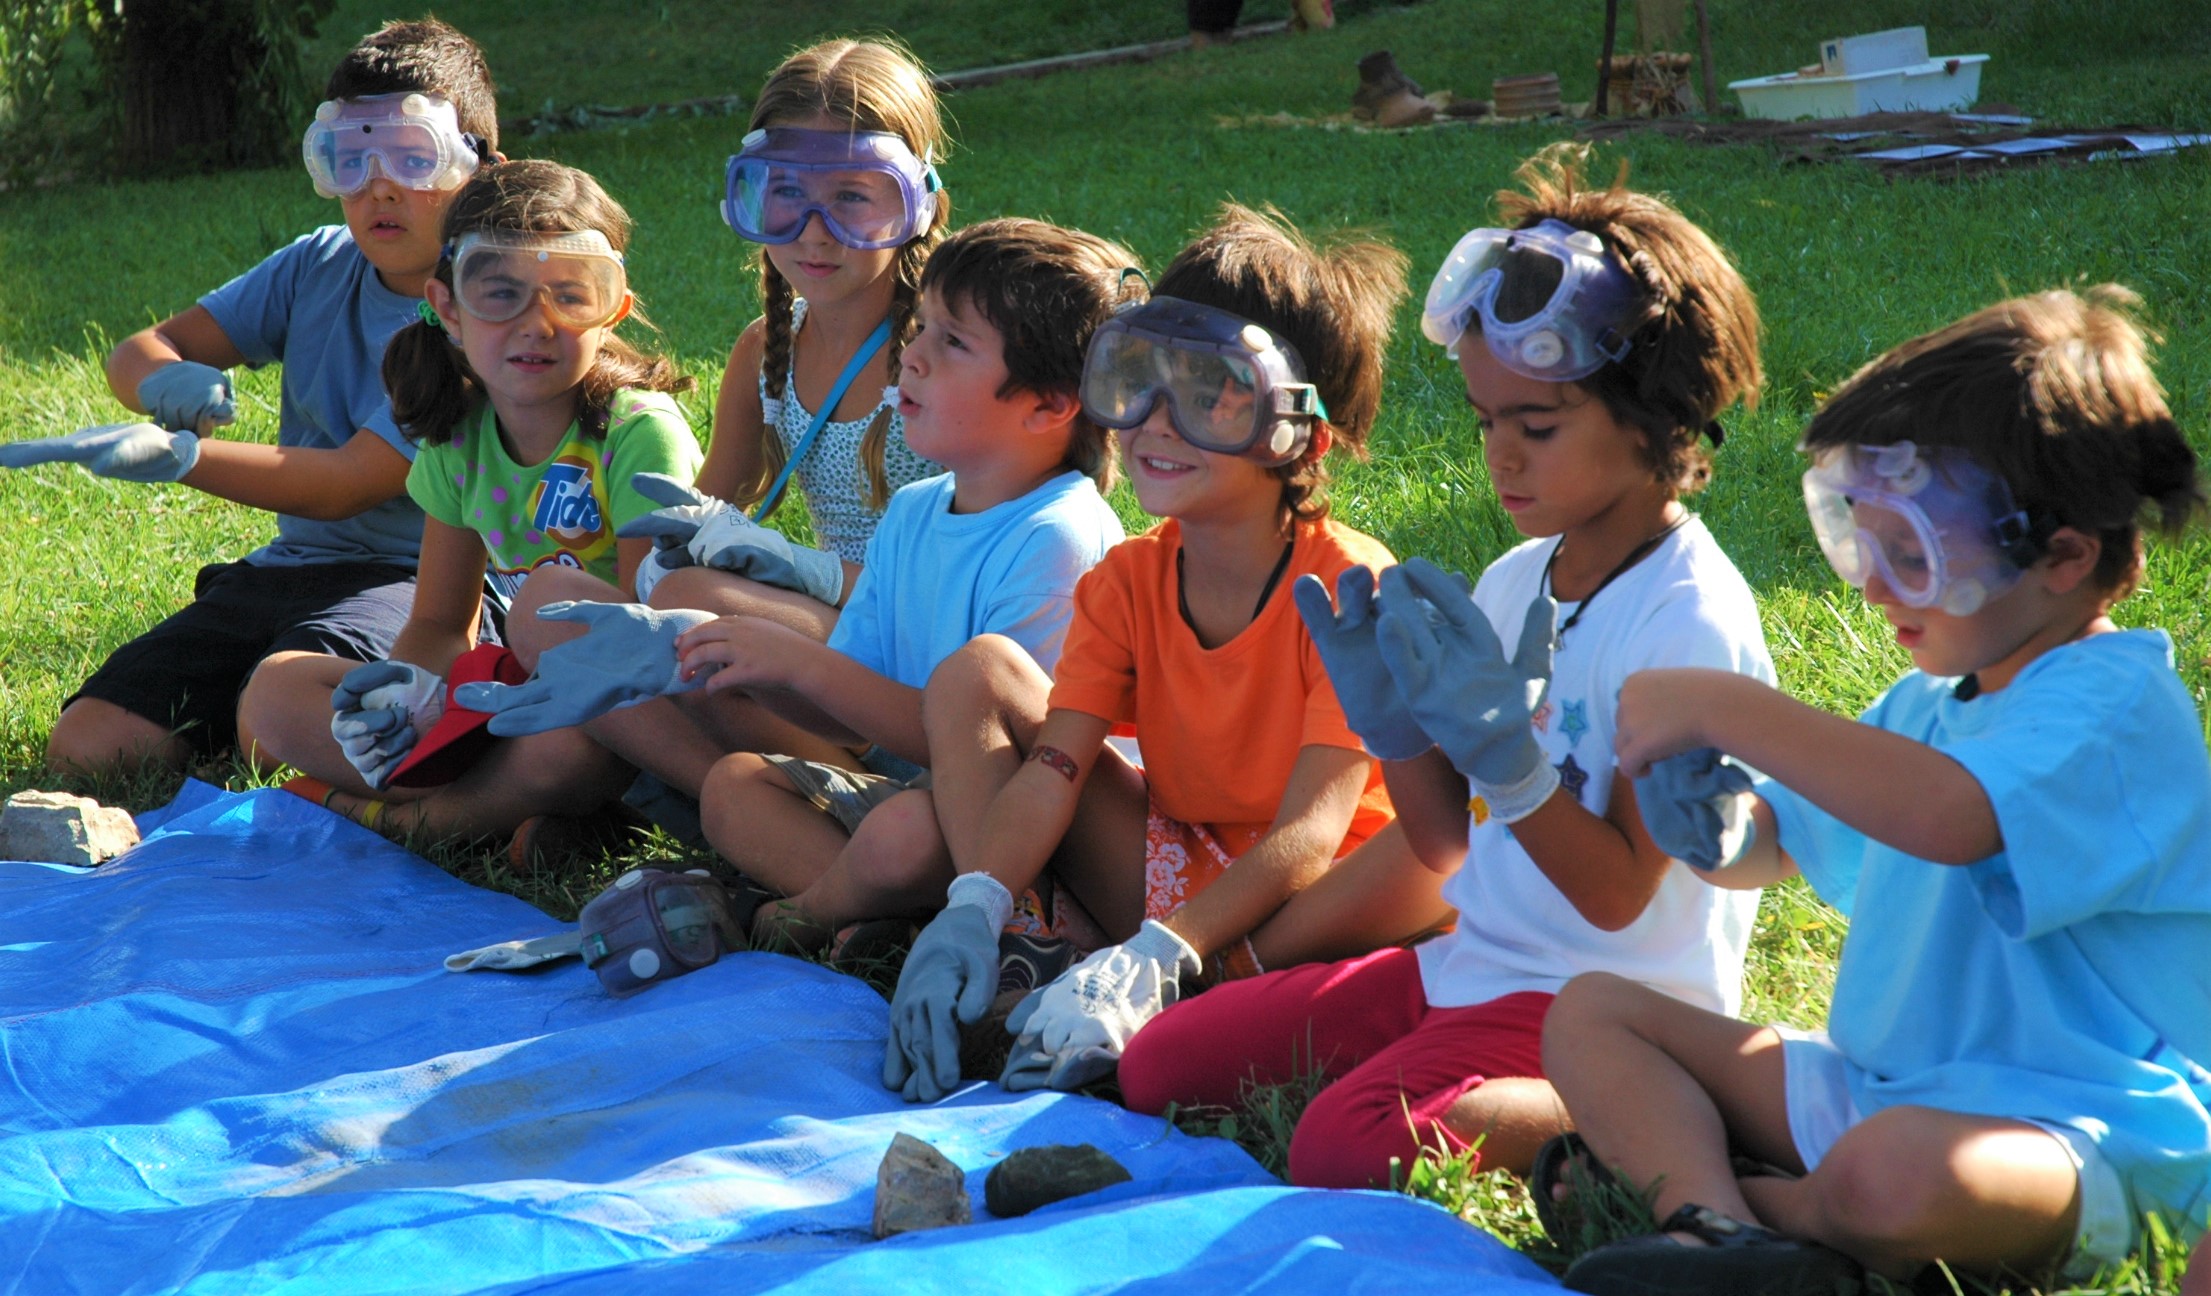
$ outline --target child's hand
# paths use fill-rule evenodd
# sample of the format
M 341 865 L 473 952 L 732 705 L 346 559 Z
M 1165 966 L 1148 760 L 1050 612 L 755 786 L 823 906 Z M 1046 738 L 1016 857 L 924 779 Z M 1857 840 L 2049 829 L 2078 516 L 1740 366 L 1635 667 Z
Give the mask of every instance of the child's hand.
M 0 468 L 18 468 L 52 462 L 77 462 L 96 475 L 117 480 L 152 484 L 178 481 L 191 472 L 199 457 L 199 438 L 189 431 L 169 431 L 153 424 L 145 422 L 97 426 L 64 436 L 24 441 L 0 446 Z
M 1646 776 L 1655 762 L 1682 752 L 1713 745 L 1703 726 L 1716 703 L 1703 686 L 1712 672 L 1690 668 L 1641 670 L 1629 676 L 1623 684 L 1615 714 L 1615 751 L 1619 770 L 1633 779 Z
M 785 688 L 790 685 L 796 664 L 821 644 L 794 630 L 761 617 L 731 616 L 712 619 L 683 634 L 675 643 L 682 679 L 713 693 L 731 688 Z
M 136 391 L 140 404 L 154 422 L 165 429 L 206 435 L 213 427 L 233 423 L 235 412 L 232 386 L 223 371 L 201 363 L 181 360 L 156 368 L 141 381 Z
M 1179 934 L 1156 920 L 1147 919 L 1132 939 L 1094 953 L 1050 983 L 1031 992 L 1013 1011 L 1005 1025 L 1017 1038 L 999 1082 L 1014 1092 L 1045 1087 L 1072 1091 L 1114 1069 L 1128 1041 L 1144 1024 L 1178 1000 L 1184 978 L 1194 979 L 1202 968 L 1198 954 Z
M 728 571 L 766 585 L 801 593 L 835 607 L 845 592 L 843 562 L 826 552 L 792 543 L 781 534 L 752 520 L 741 510 L 662 474 L 638 473 L 631 480 L 635 491 L 666 507 L 624 524 L 617 532 L 618 538 L 652 538 L 664 566 L 701 565 Z
M 1534 736 L 1532 718 L 1548 688 L 1556 603 L 1542 597 L 1528 609 L 1517 649 L 1509 661 L 1486 614 L 1472 603 L 1458 578 L 1417 557 L 1382 573 L 1377 634 L 1381 655 L 1414 718 L 1459 771 L 1474 782 L 1496 818 L 1509 825 L 1540 807 L 1557 787 L 1558 777 Z
M 379 789 L 443 715 L 446 690 L 445 681 L 438 675 L 403 661 L 383 660 L 351 668 L 331 694 L 331 732 L 347 758 L 371 788 Z
M 1755 832 L 1749 808 L 1750 774 L 1709 746 L 1671 755 L 1653 763 L 1648 773 L 1634 780 L 1636 798 L 1646 832 L 1669 856 L 1706 871 L 1725 867 L 1743 856 L 1753 840 Z
M 1370 755 L 1382 760 L 1410 760 L 1434 745 L 1410 712 L 1381 656 L 1376 636 L 1375 577 L 1366 566 L 1351 566 L 1339 574 L 1334 604 L 1320 579 L 1310 573 L 1299 577 L 1293 588 L 1293 598 L 1320 655 L 1349 726 L 1361 739 Z
M 511 737 L 579 725 L 615 709 L 694 687 L 679 671 L 674 644 L 682 632 L 712 618 L 710 613 L 692 610 L 659 611 L 637 603 L 555 602 L 539 609 L 541 619 L 584 623 L 589 632 L 542 653 L 534 676 L 524 684 L 470 683 L 454 689 L 454 700 L 461 706 L 494 714 L 487 727 L 496 736 Z

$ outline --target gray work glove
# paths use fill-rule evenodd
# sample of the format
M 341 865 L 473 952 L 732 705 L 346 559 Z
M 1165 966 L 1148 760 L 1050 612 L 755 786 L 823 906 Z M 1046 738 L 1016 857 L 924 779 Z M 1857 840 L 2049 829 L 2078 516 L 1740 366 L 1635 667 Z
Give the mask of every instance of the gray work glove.
M 1556 601 L 1542 595 L 1529 607 L 1516 653 L 1508 660 L 1486 614 L 1472 602 L 1459 578 L 1418 557 L 1386 571 L 1382 576 L 1377 633 L 1380 652 L 1413 717 L 1487 802 L 1492 814 L 1508 825 L 1539 807 L 1557 787 L 1558 773 L 1547 761 L 1534 735 L 1532 718 L 1548 690 Z
M 54 462 L 78 463 L 97 476 L 146 484 L 178 481 L 190 472 L 199 458 L 199 438 L 190 431 L 170 431 L 149 422 L 101 425 L 67 435 L 0 445 L 0 468 L 19 468 Z
M 959 1026 L 980 1020 L 996 995 L 1000 971 L 998 936 L 1012 909 L 1012 897 L 1005 887 L 989 874 L 969 873 L 956 878 L 948 889 L 948 905 L 919 934 L 904 964 L 892 998 L 883 1074 L 885 1087 L 899 1090 L 907 1101 L 935 1101 L 956 1088 L 960 1080 Z
M 149 373 L 136 388 L 139 401 L 152 421 L 164 428 L 204 435 L 212 428 L 235 421 L 235 405 L 231 383 L 222 371 L 198 362 L 180 360 L 163 366 Z
M 1301 575 L 1293 586 L 1293 597 L 1324 665 L 1350 728 L 1360 737 L 1369 755 L 1382 760 L 1407 760 L 1420 755 L 1434 745 L 1410 712 L 1381 656 L 1376 634 L 1375 581 L 1373 572 L 1365 566 L 1351 566 L 1340 573 L 1333 605 L 1321 580 L 1313 574 Z
M 519 686 L 487 682 L 463 684 L 454 689 L 454 700 L 462 706 L 494 715 L 486 727 L 496 736 L 513 737 L 579 725 L 615 709 L 699 687 L 705 680 L 685 681 L 681 675 L 674 641 L 684 632 L 715 617 L 709 612 L 684 609 L 661 611 L 638 604 L 555 602 L 538 609 L 540 619 L 583 623 L 589 632 L 543 652 L 533 677 Z
M 798 592 L 835 607 L 844 594 L 844 572 L 841 560 L 821 550 L 796 544 L 772 529 L 759 524 L 733 505 L 710 497 L 677 480 L 661 474 L 639 473 L 632 477 L 632 489 L 665 507 L 626 523 L 616 532 L 619 538 L 652 538 L 665 566 L 688 565 L 675 559 L 670 550 L 682 549 L 690 563 L 725 570 L 760 583 Z

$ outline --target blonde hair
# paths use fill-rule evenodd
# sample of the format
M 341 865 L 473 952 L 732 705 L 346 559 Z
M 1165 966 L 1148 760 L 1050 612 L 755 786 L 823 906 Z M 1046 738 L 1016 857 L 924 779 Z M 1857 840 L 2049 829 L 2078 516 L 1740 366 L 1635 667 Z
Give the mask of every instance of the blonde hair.
M 941 159 L 949 144 L 937 97 L 924 68 L 906 51 L 882 42 L 836 39 L 798 50 L 771 72 L 752 111 L 747 129 L 824 116 L 847 123 L 854 132 L 883 132 L 899 136 L 920 158 Z M 894 278 L 888 358 L 895 381 L 904 345 L 913 336 L 921 270 L 941 238 L 950 216 L 950 201 L 941 191 L 931 226 L 897 250 L 892 269 Z M 768 398 L 783 398 L 793 347 L 794 292 L 763 248 L 759 259 L 764 331 L 761 373 Z M 879 512 L 888 502 L 890 488 L 884 463 L 892 411 L 879 409 L 862 441 L 858 457 L 867 483 L 866 505 Z M 746 508 L 762 497 L 786 463 L 787 451 L 772 429 L 764 429 L 758 472 L 736 486 L 735 501 Z

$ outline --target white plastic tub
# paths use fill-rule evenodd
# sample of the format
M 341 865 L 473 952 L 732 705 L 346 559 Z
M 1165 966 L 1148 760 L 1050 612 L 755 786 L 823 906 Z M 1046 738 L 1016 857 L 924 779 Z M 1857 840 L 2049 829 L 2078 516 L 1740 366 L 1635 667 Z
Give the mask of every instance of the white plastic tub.
M 1728 87 L 1739 95 L 1746 117 L 1783 120 L 1846 117 L 1885 111 L 1955 111 L 1969 107 L 1977 100 L 1981 68 L 1988 58 L 1986 54 L 1964 54 L 1867 72 L 1809 74 L 1794 72 L 1731 82 Z

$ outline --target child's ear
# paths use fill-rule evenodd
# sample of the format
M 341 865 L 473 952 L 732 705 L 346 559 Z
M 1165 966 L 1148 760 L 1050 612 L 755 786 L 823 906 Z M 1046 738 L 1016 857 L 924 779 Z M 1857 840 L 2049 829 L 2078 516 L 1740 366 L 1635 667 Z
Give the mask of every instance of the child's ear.
M 632 313 L 635 305 L 635 293 L 626 289 L 623 298 L 615 313 L 604 326 L 610 328 L 620 323 Z
M 1303 458 L 1308 462 L 1317 462 L 1326 456 L 1333 447 L 1334 433 L 1332 425 L 1324 419 L 1316 419 L 1311 432 L 1307 449 Z
M 449 285 L 434 276 L 425 282 L 425 297 L 437 314 L 448 339 L 457 343 L 459 327 L 453 291 Z
M 2054 594 L 2067 594 L 2092 577 L 2101 558 L 2102 540 L 2098 537 L 2071 527 L 2060 527 L 2049 537 L 2044 555 L 2039 564 L 2046 587 Z
M 1080 401 L 1077 393 L 1064 391 L 1030 393 L 1035 403 L 1025 420 L 1028 431 L 1039 434 L 1060 430 L 1073 421 L 1080 411 Z

